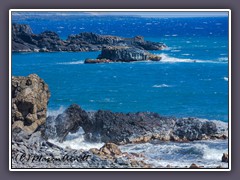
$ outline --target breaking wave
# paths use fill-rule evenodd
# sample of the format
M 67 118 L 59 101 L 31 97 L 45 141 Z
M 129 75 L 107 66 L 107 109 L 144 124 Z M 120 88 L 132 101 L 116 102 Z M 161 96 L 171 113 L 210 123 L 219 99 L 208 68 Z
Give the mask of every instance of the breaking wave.
M 205 60 L 191 59 L 179 58 L 168 56 L 167 54 L 161 53 L 162 54 L 158 54 L 162 57 L 162 60 L 159 62 L 166 63 L 228 63 L 228 61 L 220 59 L 216 60 Z
M 146 158 L 147 162 L 154 165 L 155 167 L 162 166 L 166 167 L 168 165 L 182 167 L 189 166 L 193 163 L 197 163 L 195 164 L 206 167 L 215 167 L 220 165 L 224 167 L 228 165 L 221 162 L 221 158 L 223 153 L 228 152 L 228 140 L 216 140 L 214 141 L 198 141 L 187 143 L 165 142 L 150 143 L 140 144 L 132 144 L 120 146 L 121 150 L 130 153 L 142 153 Z
M 59 142 L 55 139 L 51 139 L 48 141 L 60 147 L 64 148 L 79 149 L 88 150 L 92 148 L 100 148 L 105 144 L 103 143 L 97 143 L 89 142 L 84 139 L 84 131 L 81 127 L 78 131 L 78 132 L 71 134 L 73 133 L 69 133 L 66 137 L 65 141 L 64 141 L 61 143 Z

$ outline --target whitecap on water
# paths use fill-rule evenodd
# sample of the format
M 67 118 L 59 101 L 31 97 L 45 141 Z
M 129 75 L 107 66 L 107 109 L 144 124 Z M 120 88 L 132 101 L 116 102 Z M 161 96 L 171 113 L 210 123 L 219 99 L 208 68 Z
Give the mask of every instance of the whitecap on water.
M 156 85 L 158 84 L 154 85 L 151 87 L 156 88 L 162 88 L 173 87 L 171 85 L 163 84 Z
M 228 81 L 228 77 L 226 77 L 222 78 L 226 81 Z
M 82 64 L 84 64 L 84 61 L 82 60 L 78 61 L 66 62 L 58 63 L 56 64 L 69 65 Z
M 217 59 L 220 61 L 224 61 L 222 62 L 227 61 L 228 61 L 228 57 L 222 57 Z
M 179 58 L 168 56 L 167 54 L 163 53 L 159 54 L 158 55 L 162 57 L 161 61 L 159 62 L 166 63 L 227 63 L 227 61 L 211 60 L 205 60 L 191 59 Z

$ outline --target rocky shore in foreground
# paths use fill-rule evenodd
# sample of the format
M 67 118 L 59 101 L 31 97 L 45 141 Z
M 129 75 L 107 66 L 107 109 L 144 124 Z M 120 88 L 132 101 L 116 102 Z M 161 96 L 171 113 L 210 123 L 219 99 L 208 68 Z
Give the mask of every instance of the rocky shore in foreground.
M 50 91 L 47 84 L 40 78 L 33 74 L 26 77 L 12 77 L 12 114 L 11 118 L 12 124 L 12 167 L 15 168 L 150 168 L 153 166 L 144 161 L 145 157 L 142 154 L 121 152 L 117 145 L 133 143 L 144 143 L 153 140 L 184 142 L 188 142 L 196 140 L 219 139 L 228 139 L 228 127 L 223 123 L 193 118 L 186 118 L 164 117 L 156 113 L 147 112 L 131 113 L 117 113 L 109 111 L 100 110 L 95 112 L 88 112 L 82 109 L 79 105 L 73 104 L 62 113 L 55 117 L 46 115 L 47 107 L 50 95 Z M 66 136 L 70 133 L 78 132 L 79 128 L 83 129 L 85 133 L 85 140 L 91 142 L 103 142 L 106 144 L 99 149 L 94 148 L 89 150 L 65 148 L 62 148 L 48 141 L 50 139 L 56 139 L 60 142 L 65 141 Z M 222 158 L 222 162 L 228 162 L 228 154 L 224 154 Z M 193 163 L 189 168 L 202 168 Z M 167 167 L 158 167 L 161 168 L 177 168 L 170 165 Z

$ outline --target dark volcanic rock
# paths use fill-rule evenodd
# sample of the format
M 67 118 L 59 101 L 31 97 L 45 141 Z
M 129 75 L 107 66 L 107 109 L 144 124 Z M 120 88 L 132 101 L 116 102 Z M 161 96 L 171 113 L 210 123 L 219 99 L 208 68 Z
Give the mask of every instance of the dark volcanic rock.
M 67 109 L 62 114 L 58 115 L 55 121 L 56 131 L 57 138 L 58 138 L 61 143 L 65 138 L 69 132 L 73 133 L 78 131 L 79 127 L 84 127 L 82 128 L 86 131 L 90 131 L 91 129 L 92 123 L 89 118 L 86 112 L 79 107 L 80 106 L 73 104 L 75 105 L 72 105 Z
M 228 163 L 229 162 L 229 158 L 228 153 L 223 153 L 222 160 L 222 162 L 227 162 Z
M 59 129 L 58 134 L 64 141 L 64 137 L 70 132 L 76 131 L 80 126 L 84 129 L 85 133 L 86 133 L 85 138 L 90 141 L 101 141 L 106 143 L 111 142 L 118 144 L 132 143 L 145 142 L 155 139 L 166 141 L 189 141 L 206 139 L 215 138 L 223 138 L 226 134 L 227 130 L 225 131 L 219 131 L 220 128 L 215 123 L 215 122 L 193 118 L 181 118 L 179 119 L 171 117 L 163 117 L 156 113 L 145 112 L 133 113 L 114 113 L 110 111 L 104 111 L 100 110 L 94 113 L 88 114 L 80 109 L 78 106 L 70 106 L 71 111 L 68 110 L 64 113 L 58 116 L 57 120 L 55 121 L 59 123 L 56 127 Z
M 12 122 L 12 126 L 13 132 L 19 133 L 23 130 L 22 134 L 26 137 L 26 134 L 30 135 L 40 126 L 45 123 L 46 119 L 47 106 L 50 95 L 49 89 L 47 84 L 40 78 L 36 74 L 32 74 L 24 78 L 20 76 L 18 77 L 12 77 L 12 116 L 11 118 Z
M 40 34 L 33 34 L 30 26 L 21 24 L 12 24 L 12 52 L 42 52 L 65 51 L 100 51 L 103 47 L 110 46 L 117 46 L 134 47 L 139 49 L 152 50 L 161 50 L 167 46 L 162 43 L 152 42 L 148 41 L 144 41 L 143 37 L 137 36 L 133 38 L 124 38 L 116 36 L 104 35 L 95 34 L 90 32 L 86 32 L 75 35 L 68 36 L 67 40 L 62 40 L 55 32 L 47 31 Z
M 139 61 L 155 59 L 153 60 L 159 60 L 162 58 L 158 56 L 152 54 L 147 51 L 136 48 L 131 47 L 117 46 L 112 46 L 114 47 L 109 47 L 103 48 L 102 52 L 101 53 L 98 57 L 98 59 L 108 59 L 113 61 L 114 62 L 119 62 L 117 61 L 124 62 Z

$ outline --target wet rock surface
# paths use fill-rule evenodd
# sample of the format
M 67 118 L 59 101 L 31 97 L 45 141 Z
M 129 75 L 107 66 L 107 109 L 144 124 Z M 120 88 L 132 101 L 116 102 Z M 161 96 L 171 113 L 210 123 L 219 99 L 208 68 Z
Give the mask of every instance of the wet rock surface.
M 125 38 L 116 36 L 104 35 L 95 34 L 90 32 L 85 32 L 75 35 L 69 35 L 66 40 L 61 39 L 55 32 L 50 31 L 46 31 L 40 34 L 33 34 L 31 29 L 29 25 L 19 24 L 12 24 L 12 52 L 47 52 L 70 51 L 76 52 L 81 51 L 100 51 L 103 47 L 110 46 L 118 46 L 133 47 L 144 50 L 160 50 L 166 47 L 166 45 L 162 43 L 153 42 L 149 41 L 145 41 L 143 37 L 138 36 L 131 38 Z
M 228 153 L 224 153 L 222 157 L 222 162 L 224 162 L 228 163 L 229 161 Z
M 96 112 L 90 114 L 83 111 L 77 111 L 80 107 L 76 105 L 70 107 L 69 109 L 76 108 L 71 115 L 75 119 L 82 119 L 80 123 L 80 121 L 73 126 L 67 125 L 69 122 L 70 125 L 72 121 L 65 121 L 66 124 L 60 123 L 59 129 L 63 128 L 65 133 L 60 133 L 59 132 L 58 136 L 63 137 L 69 132 L 71 132 L 78 128 L 76 126 L 81 126 L 84 130 L 86 134 L 86 140 L 96 142 L 101 141 L 107 143 L 112 142 L 118 144 L 137 143 L 144 142 L 148 142 L 155 139 L 166 141 L 171 141 L 184 142 L 196 140 L 217 139 L 226 139 L 228 130 L 226 126 L 221 128 L 225 128 L 224 131 L 220 131 L 218 125 L 211 121 L 194 118 L 185 118 L 163 117 L 156 113 L 147 112 L 131 113 L 115 113 L 110 111 L 106 111 L 100 110 Z M 62 114 L 57 117 L 68 116 L 68 110 Z M 65 127 L 70 127 L 67 131 Z M 62 130 L 58 131 L 62 132 Z
M 117 146 L 118 145 L 108 144 L 104 145 L 103 147 L 99 149 L 86 151 L 87 150 L 78 149 L 62 148 L 51 143 L 42 138 L 40 130 L 31 135 L 29 139 L 22 138 L 21 142 L 16 141 L 12 140 L 12 168 L 148 168 L 151 166 L 144 162 L 132 156 L 130 156 L 126 153 L 122 153 Z

